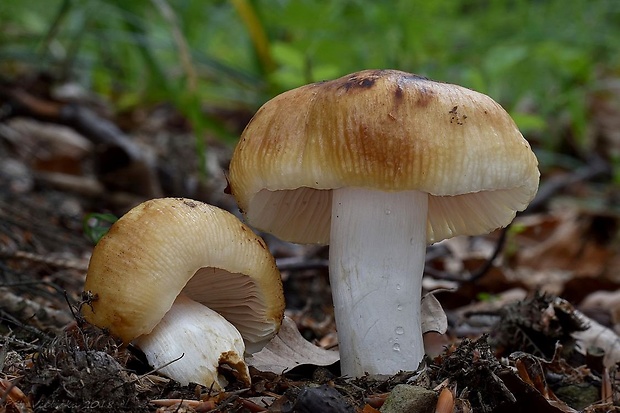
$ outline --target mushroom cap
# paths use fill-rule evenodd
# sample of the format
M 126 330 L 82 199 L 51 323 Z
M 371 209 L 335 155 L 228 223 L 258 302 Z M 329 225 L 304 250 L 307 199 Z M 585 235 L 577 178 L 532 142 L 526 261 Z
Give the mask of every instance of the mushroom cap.
M 505 110 L 488 96 L 457 85 L 437 82 L 416 75 L 394 70 L 365 70 L 333 80 L 306 85 L 283 93 L 264 104 L 245 128 L 231 160 L 229 179 L 231 190 L 249 224 L 291 242 L 328 244 L 331 218 L 331 190 L 343 187 L 359 187 L 384 191 L 419 190 L 430 194 L 426 242 L 431 243 L 457 235 L 475 235 L 489 232 L 510 223 L 518 211 L 525 209 L 537 192 L 539 179 L 538 162 L 529 145 Z
M 257 351 L 277 333 L 282 320 L 285 306 L 281 278 L 273 257 L 264 241 L 229 212 L 201 202 L 182 198 L 162 198 L 147 201 L 137 206 L 121 217 L 95 247 L 90 261 L 84 289 L 97 296 L 93 303 L 82 307 L 83 316 L 91 323 L 107 330 L 127 343 L 142 335 L 149 334 L 168 311 L 180 293 L 218 312 L 237 328 L 243 337 L 248 352 Z

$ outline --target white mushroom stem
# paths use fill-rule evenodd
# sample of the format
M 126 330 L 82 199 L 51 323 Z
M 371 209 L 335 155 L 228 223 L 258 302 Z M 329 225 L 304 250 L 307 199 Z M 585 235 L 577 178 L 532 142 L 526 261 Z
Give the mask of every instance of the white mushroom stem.
M 250 380 L 248 368 L 243 358 L 245 346 L 239 331 L 221 315 L 205 306 L 192 300 L 181 294 L 163 318 L 150 334 L 139 337 L 134 342 L 144 353 L 150 364 L 155 367 L 165 366 L 158 371 L 184 385 L 196 383 L 219 390 L 223 389 L 227 384 L 227 380 L 218 372 L 218 367 L 228 364 L 239 380 L 249 384 Z
M 359 377 L 365 374 L 394 374 L 402 370 L 416 370 L 424 354 L 421 325 L 420 303 L 422 278 L 425 259 L 428 194 L 419 191 L 387 192 L 357 188 L 342 188 L 333 191 L 330 245 L 330 278 L 338 333 L 342 375 Z

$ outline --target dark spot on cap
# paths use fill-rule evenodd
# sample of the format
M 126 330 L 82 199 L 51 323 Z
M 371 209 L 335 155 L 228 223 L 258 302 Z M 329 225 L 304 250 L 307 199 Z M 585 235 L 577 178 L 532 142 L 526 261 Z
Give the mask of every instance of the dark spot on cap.
M 403 89 L 401 85 L 397 85 L 394 94 L 395 98 L 397 102 L 398 103 L 400 103 L 402 101 L 404 94 Z
M 368 89 L 372 87 L 376 82 L 377 78 L 377 74 L 369 74 L 366 73 L 362 74 L 357 74 L 345 79 L 341 79 L 342 83 L 337 87 L 348 91 L 358 89 Z
M 365 78 L 359 82 L 359 86 L 365 88 L 367 88 L 373 86 L 375 82 L 375 79 Z
M 194 201 L 191 201 L 185 200 L 183 203 L 187 206 L 191 208 L 195 208 L 197 205 L 198 204 Z
M 421 81 L 419 80 L 425 81 L 429 81 L 431 80 L 427 77 L 415 74 L 402 72 L 406 74 L 402 75 L 403 80 L 408 81 Z
M 431 101 L 435 98 L 435 92 L 431 89 L 424 86 L 420 86 L 418 89 L 418 98 L 416 102 L 418 106 L 423 107 L 425 107 L 429 105 Z
M 454 123 L 458 125 L 464 125 L 465 120 L 467 119 L 467 115 L 463 114 L 459 115 L 458 112 L 458 106 L 454 106 L 448 113 L 451 115 L 450 118 L 450 123 Z

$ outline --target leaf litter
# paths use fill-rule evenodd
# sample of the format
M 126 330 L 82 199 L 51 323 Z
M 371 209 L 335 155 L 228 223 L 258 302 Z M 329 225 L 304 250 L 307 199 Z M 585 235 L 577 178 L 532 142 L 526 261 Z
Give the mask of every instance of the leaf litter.
M 40 111 L 46 105 L 61 108 L 62 102 L 50 102 L 44 93 L 24 98 L 25 90 L 41 90 L 24 81 L 18 85 L 2 86 L 0 96 L 13 110 L 0 125 L 0 412 L 60 411 L 295 412 L 378 412 L 397 386 L 419 387 L 450 398 L 456 412 L 481 411 L 599 412 L 620 410 L 619 338 L 620 324 L 619 190 L 609 184 L 608 164 L 596 158 L 579 170 L 545 171 L 538 200 L 508 228 L 482 237 L 449 239 L 428 248 L 424 287 L 427 294 L 426 328 L 425 344 L 428 356 L 420 370 L 387 377 L 346 378 L 339 375 L 337 341 L 327 271 L 328 249 L 293 245 L 265 237 L 282 270 L 288 305 L 281 333 L 265 350 L 250 357 L 252 384 L 248 389 L 235 381 L 221 394 L 198 385 L 180 386 L 157 372 L 134 347 L 124 347 L 105 332 L 84 323 L 79 316 L 79 305 L 88 305 L 81 289 L 92 245 L 84 235 L 83 220 L 90 213 L 112 213 L 119 216 L 136 203 L 160 194 L 191 197 L 237 212 L 231 197 L 225 193 L 225 172 L 231 148 L 210 138 L 209 179 L 200 179 L 191 134 L 178 114 L 166 107 L 142 108 L 126 119 L 121 130 L 107 112 L 87 105 L 68 116 L 61 111 Z

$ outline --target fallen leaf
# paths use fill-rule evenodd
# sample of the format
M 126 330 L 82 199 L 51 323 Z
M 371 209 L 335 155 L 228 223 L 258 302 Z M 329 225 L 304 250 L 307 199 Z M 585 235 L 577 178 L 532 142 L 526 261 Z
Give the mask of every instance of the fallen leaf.
M 293 320 L 285 316 L 279 332 L 262 350 L 246 357 L 246 363 L 260 371 L 281 374 L 294 368 L 303 365 L 328 366 L 336 363 L 339 359 L 339 353 L 334 350 L 326 350 L 311 343 L 302 336 Z
M 616 325 L 620 325 L 620 290 L 614 291 L 597 291 L 587 296 L 580 305 L 581 311 L 604 310 L 610 313 L 612 323 Z
M 360 413 L 380 413 L 380 410 L 377 409 L 367 404 L 366 404 L 362 410 L 361 409 Z
M 615 253 L 609 244 L 608 235 L 599 233 L 601 228 L 614 227 L 617 218 L 594 212 L 580 209 L 574 207 L 555 214 L 557 219 L 555 228 L 546 239 L 538 239 L 537 243 L 519 251 L 517 259 L 517 263 L 522 266 L 541 271 L 550 270 L 564 270 L 577 277 L 596 277 L 606 273 L 608 264 Z
M 584 314 L 576 309 L 573 314 L 589 327 L 586 330 L 573 333 L 573 337 L 577 339 L 580 350 L 585 353 L 589 348 L 599 348 L 603 350 L 605 354 L 603 363 L 607 367 L 611 367 L 620 361 L 620 337 L 612 330 L 603 326 L 595 321 L 589 318 Z
M 437 332 L 443 335 L 447 330 L 448 325 L 447 321 L 447 317 L 440 303 L 432 293 L 423 295 L 421 303 L 421 324 L 423 333 L 430 332 Z
M 5 405 L 9 410 L 7 411 L 14 411 L 27 413 L 33 412 L 31 404 L 29 399 L 15 383 L 5 379 L 0 379 L 0 400 L 7 404 Z

